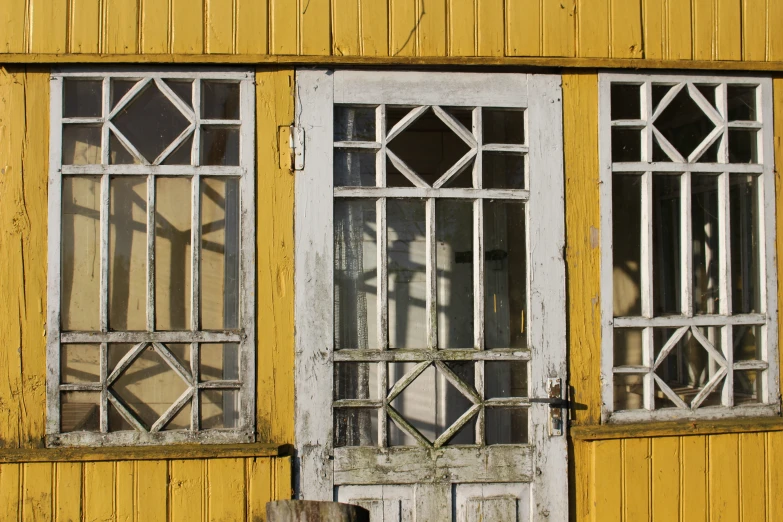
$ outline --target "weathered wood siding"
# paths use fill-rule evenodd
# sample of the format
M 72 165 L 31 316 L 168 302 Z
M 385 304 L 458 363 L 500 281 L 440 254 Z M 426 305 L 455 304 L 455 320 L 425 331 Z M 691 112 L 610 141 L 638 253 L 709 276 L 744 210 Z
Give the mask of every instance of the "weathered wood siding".
M 783 32 L 776 29 L 783 25 L 783 3 L 761 0 L 386 0 L 29 0 L 4 0 L 0 16 L 0 53 L 205 54 L 400 57 L 569 57 L 686 60 L 722 60 L 783 61 Z

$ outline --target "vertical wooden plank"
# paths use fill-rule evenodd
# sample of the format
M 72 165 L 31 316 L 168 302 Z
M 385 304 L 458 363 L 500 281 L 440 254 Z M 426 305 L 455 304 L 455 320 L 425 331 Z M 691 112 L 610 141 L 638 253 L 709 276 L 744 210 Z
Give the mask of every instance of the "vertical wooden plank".
M 171 0 L 140 0 L 140 7 L 141 11 L 140 22 L 140 52 L 147 54 L 161 54 L 169 52 L 169 40 L 170 4 Z
M 590 482 L 591 491 L 594 522 L 613 522 L 622 520 L 622 497 L 623 465 L 621 453 L 622 440 L 605 440 L 593 442 L 593 449 L 592 474 Z
M 32 522 L 52 519 L 53 507 L 53 463 L 27 463 L 22 465 L 23 472 L 22 495 L 22 516 L 20 520 L 24 522 Z
M 625 520 L 648 520 L 650 516 L 649 494 L 651 487 L 650 448 L 650 438 L 635 438 L 623 440 L 623 474 L 624 496 L 623 501 Z
M 767 0 L 742 0 L 742 59 L 748 61 L 764 61 L 766 58 L 767 18 Z
M 717 522 L 730 522 L 739 521 L 739 469 L 739 448 L 738 444 L 739 436 L 735 434 L 709 436 L 709 468 L 708 472 L 709 488 L 709 502 L 710 520 Z
M 767 520 L 771 521 L 778 520 L 783 520 L 783 497 L 780 493 L 783 489 L 783 432 L 770 432 L 766 434 L 767 471 L 766 476 L 766 487 L 768 504 L 767 507 Z
M 269 0 L 270 16 L 270 31 L 271 35 L 270 50 L 272 54 L 294 55 L 298 54 L 298 34 L 299 28 L 298 1 L 290 0 Z
M 552 56 L 571 57 L 575 56 L 575 43 L 576 23 L 575 19 L 576 7 L 575 0 L 562 0 L 554 2 L 548 1 L 543 2 L 543 42 L 542 51 L 544 56 Z
M 778 28 L 783 27 L 783 2 L 776 1 L 768 2 L 767 21 L 767 27 L 765 32 L 768 39 L 768 53 L 767 60 L 772 61 L 778 61 L 783 60 L 783 31 L 779 31 Z
M 616 58 L 642 58 L 644 51 L 642 27 L 642 7 L 641 2 L 633 2 L 611 1 L 611 57 Z
M 110 54 L 136 54 L 138 49 L 138 20 L 137 3 L 124 0 L 104 0 L 103 4 L 105 10 L 104 19 L 102 52 Z
M 250 458 L 246 460 L 248 483 L 248 520 L 266 520 L 266 512 L 265 507 L 267 502 L 272 501 L 274 497 L 273 487 L 274 477 L 274 469 L 272 464 L 275 459 L 269 458 Z
M 716 25 L 717 30 L 716 47 L 716 60 L 742 60 L 741 17 L 740 0 L 717 0 Z
M 333 47 L 332 51 L 334 56 L 353 55 L 360 55 L 360 49 L 359 0 L 333 0 L 332 5 Z
M 28 29 L 26 22 L 26 8 L 27 4 L 26 0 L 4 0 L 3 8 L 0 12 L 0 53 L 21 53 L 25 51 L 25 33 Z
M 268 51 L 268 21 L 267 0 L 236 0 L 236 35 L 235 52 L 238 54 L 266 54 Z
M 570 446 L 573 451 L 569 456 L 569 503 L 571 511 L 575 516 L 575 520 L 584 521 L 593 520 L 591 503 L 594 486 L 592 482 L 593 462 L 592 458 L 594 442 L 574 440 Z
M 274 459 L 275 471 L 275 494 L 274 499 L 279 500 L 286 500 L 291 499 L 293 494 L 292 485 L 292 462 L 291 457 L 280 457 Z
M 715 55 L 715 40 L 716 36 L 715 19 L 715 4 L 714 0 L 692 0 L 693 12 L 693 41 L 694 49 L 693 58 L 697 60 L 712 60 Z
M 478 2 L 477 19 L 478 56 L 503 56 L 505 51 L 504 16 L 504 5 L 503 0 L 475 0 Z
M 653 520 L 663 520 L 675 522 L 679 519 L 679 513 L 680 505 L 683 500 L 680 496 L 680 438 L 675 437 L 652 438 L 652 511 L 651 515 Z M 626 488 L 637 486 L 626 483 Z M 691 495 L 687 495 L 685 499 L 689 500 Z
M 205 0 L 205 14 L 206 52 L 212 54 L 228 54 L 233 53 L 234 45 L 234 0 Z
M 577 8 L 578 18 L 577 22 L 578 26 L 577 57 L 608 57 L 610 52 L 610 0 L 578 0 Z
M 418 37 L 418 54 L 421 56 L 436 56 L 441 57 L 446 56 L 446 39 L 447 35 L 446 26 L 446 0 L 420 0 L 418 7 L 419 12 L 418 17 L 419 20 L 417 33 Z
M 371 56 L 389 56 L 389 22 L 388 3 L 371 0 L 359 0 L 360 4 L 361 44 L 361 51 L 362 55 Z
M 132 461 L 123 461 L 114 463 L 115 469 L 115 490 L 114 494 L 115 514 L 117 522 L 134 522 L 135 518 L 134 507 L 135 509 L 135 487 L 136 463 Z
M 68 4 L 67 0 L 29 0 L 29 18 L 28 51 L 34 53 L 66 53 L 67 8 Z M 14 22 L 19 23 L 20 18 Z
M 169 486 L 170 508 L 170 520 L 187 522 L 206 519 L 206 514 L 203 509 L 206 500 L 205 495 L 205 484 L 204 480 L 206 464 L 204 460 L 174 460 L 170 462 L 170 479 Z
M 390 51 L 390 56 L 414 56 L 416 53 L 416 46 L 417 42 L 416 33 L 420 20 L 417 19 L 417 8 L 416 0 L 389 0 Z
M 204 50 L 204 12 L 202 0 L 171 0 L 172 4 L 171 11 L 171 52 L 175 54 L 202 54 Z
M 689 1 L 673 1 L 669 0 L 666 4 L 667 12 L 667 53 L 666 58 L 672 60 L 688 60 L 692 59 L 693 49 L 692 32 L 691 6 Z
M 666 18 L 664 8 L 664 0 L 643 0 L 643 16 L 644 24 L 643 28 L 644 40 L 644 58 L 649 59 L 663 59 L 666 39 L 665 29 Z
M 100 35 L 100 8 L 101 4 L 100 0 L 71 0 L 70 4 L 69 19 L 69 36 L 68 49 L 70 53 L 95 53 L 99 52 Z
M 448 52 L 450 56 L 474 56 L 476 52 L 476 17 L 475 0 L 448 0 L 449 36 L 449 47 Z
M 56 500 L 55 511 L 55 520 L 58 522 L 65 522 L 78 521 L 82 519 L 82 464 L 77 462 L 61 462 L 56 464 L 55 475 Z
M 287 143 L 280 144 L 278 137 L 278 126 L 288 126 L 293 122 L 294 112 L 293 101 L 294 77 L 293 70 L 278 70 L 258 69 L 256 75 L 257 117 L 257 163 L 265 167 L 259 169 L 256 181 L 258 198 L 257 211 L 257 257 L 266 261 L 257 263 L 257 329 L 271 334 L 258 336 L 257 379 L 256 403 L 258 412 L 257 431 L 258 440 L 285 444 L 294 442 L 294 370 L 293 237 L 294 179 L 290 171 L 280 165 L 281 144 L 285 155 L 290 153 Z
M 300 3 L 301 17 L 300 24 L 300 53 L 303 55 L 313 55 L 328 56 L 331 52 L 331 23 L 330 4 L 329 0 L 302 0 Z
M 112 461 L 106 462 L 88 462 L 84 464 L 84 515 L 86 520 L 110 520 L 115 512 L 114 499 L 115 480 L 114 473 L 115 466 Z
M 246 520 L 245 510 L 246 506 L 245 470 L 244 459 L 209 459 L 207 463 L 208 497 L 208 519 L 217 521 L 224 520 Z
M 681 464 L 680 471 L 681 475 L 680 498 L 683 499 L 681 507 L 681 521 L 686 522 L 706 522 L 708 513 L 707 506 L 707 436 L 690 436 L 681 438 Z
M 740 455 L 740 492 L 739 496 L 741 520 L 745 522 L 766 520 L 766 477 L 765 469 L 767 464 L 765 447 L 766 437 L 764 433 L 745 433 L 739 435 Z M 769 492 L 773 495 L 778 493 Z
M 506 5 L 506 31 L 508 43 L 508 56 L 527 56 L 536 57 L 541 56 L 542 35 L 541 16 L 541 0 L 507 0 Z
M 168 481 L 168 467 L 166 461 L 136 461 L 135 478 L 136 504 L 135 508 L 136 520 L 166 520 L 168 513 L 167 505 Z
M 0 511 L 0 522 L 17 522 L 20 517 L 20 511 L 21 505 L 20 501 L 21 479 L 21 464 L 0 464 L 0 506 L 4 506 Z

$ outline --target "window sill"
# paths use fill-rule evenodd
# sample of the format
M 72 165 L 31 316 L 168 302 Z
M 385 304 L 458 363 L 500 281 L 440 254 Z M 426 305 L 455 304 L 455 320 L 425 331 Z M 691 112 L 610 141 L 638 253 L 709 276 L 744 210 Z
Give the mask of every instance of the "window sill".
M 627 424 L 610 424 L 590 426 L 574 426 L 569 429 L 570 438 L 576 441 L 586 441 L 666 436 L 709 435 L 737 433 L 745 433 L 775 431 L 783 431 L 783 419 L 776 416 L 772 417 L 740 418 L 712 420 L 698 420 L 690 419 L 674 421 Z
M 83 448 L 56 448 L 46 449 L 42 448 L 0 449 L 0 463 L 49 462 L 58 462 L 62 461 L 73 462 L 96 461 L 133 460 L 162 460 L 185 459 L 228 458 L 253 457 L 275 457 L 285 453 L 283 445 L 254 443 L 250 444 L 179 445 L 166 446 Z

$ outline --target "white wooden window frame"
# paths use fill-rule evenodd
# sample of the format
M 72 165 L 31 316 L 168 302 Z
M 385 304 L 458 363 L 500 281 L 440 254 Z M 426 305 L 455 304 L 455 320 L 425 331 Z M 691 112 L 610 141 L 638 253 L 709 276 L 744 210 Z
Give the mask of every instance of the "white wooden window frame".
M 111 67 L 107 68 L 63 68 L 52 71 L 50 86 L 50 141 L 48 219 L 47 360 L 47 402 L 46 443 L 47 447 L 174 444 L 183 443 L 246 443 L 255 441 L 255 178 L 255 92 L 253 71 L 216 68 L 145 68 Z M 65 175 L 101 176 L 100 277 L 99 331 L 62 331 L 61 326 L 61 244 L 62 180 Z M 200 201 L 200 179 L 227 176 L 239 180 L 239 308 L 238 329 L 220 330 L 199 330 L 199 265 L 201 230 Z M 112 331 L 108 326 L 109 228 L 110 178 L 122 176 L 145 176 L 147 193 L 146 331 Z M 191 287 L 190 330 L 155 331 L 155 179 L 160 176 L 191 176 Z M 138 83 L 112 109 L 110 79 L 139 80 L 145 85 L 152 81 L 190 123 L 184 132 L 150 164 L 125 138 L 120 140 L 141 165 L 110 165 L 108 146 L 112 117 L 144 87 Z M 111 393 L 110 385 L 146 346 L 150 346 L 189 387 L 148 431 Z M 202 124 L 231 125 L 240 128 L 239 166 L 201 166 L 199 149 Z M 67 391 L 100 391 L 100 431 L 60 432 L 60 394 Z M 62 129 L 68 123 L 94 124 L 101 127 L 101 165 L 62 165 Z M 100 344 L 100 382 L 61 384 L 61 345 L 67 343 Z M 239 82 L 240 120 L 210 120 L 201 118 L 201 80 L 222 80 Z M 63 118 L 63 79 L 102 80 L 102 116 L 93 118 Z M 238 390 L 239 402 L 237 428 L 200 429 L 199 391 L 208 390 Z M 200 343 L 239 343 L 239 376 L 238 380 L 202 381 L 199 375 Z M 164 79 L 194 80 L 192 108 L 185 105 L 164 83 Z M 192 134 L 191 165 L 160 165 L 162 161 Z M 187 401 L 191 401 L 190 430 L 161 431 Z M 134 347 L 111 373 L 108 367 L 108 343 L 134 343 Z M 190 343 L 190 368 L 184 368 L 161 343 Z M 108 421 L 109 402 L 136 430 L 109 432 Z
M 772 82 L 770 78 L 719 76 L 701 74 L 675 75 L 600 73 L 599 78 L 599 140 L 601 241 L 601 294 L 602 356 L 601 360 L 602 422 L 615 423 L 673 420 L 685 418 L 708 419 L 747 416 L 772 416 L 780 414 L 780 396 L 778 358 L 777 294 Z M 722 328 L 722 342 L 711 355 L 718 360 L 725 377 L 707 383 L 704 388 L 717 389 L 722 385 L 721 406 L 691 407 L 684 403 L 675 408 L 654 410 L 655 368 L 661 361 L 655 359 L 651 327 L 666 327 L 678 330 L 676 337 L 690 329 L 699 338 L 699 326 L 713 326 Z M 652 283 L 652 180 L 654 172 L 682 174 L 683 188 L 681 230 L 682 244 L 680 261 L 684 272 L 681 281 L 682 314 L 656 317 L 653 310 Z M 758 176 L 759 230 L 762 240 L 759 255 L 761 313 L 732 314 L 730 275 L 730 234 L 728 220 L 729 174 L 752 174 Z M 641 221 L 643 228 L 641 239 L 641 315 L 632 317 L 613 317 L 613 251 L 612 190 L 613 174 L 622 172 L 641 173 Z M 720 236 L 719 261 L 721 277 L 719 288 L 720 309 L 718 314 L 694 314 L 692 299 L 692 263 L 690 178 L 693 173 L 716 173 L 719 188 Z M 660 141 L 665 152 L 681 161 L 652 162 L 653 133 L 660 138 L 652 123 L 664 107 L 652 110 L 651 83 L 671 84 L 688 90 L 694 100 L 715 124 L 715 129 L 688 158 L 682 157 L 665 139 Z M 614 374 L 644 372 L 644 409 L 614 411 Z M 613 331 L 617 328 L 643 328 L 642 345 L 643 367 L 615 367 Z M 733 362 L 732 329 L 733 325 L 758 325 L 762 327 L 762 362 Z M 726 86 L 730 85 L 756 87 L 757 122 L 728 122 Z M 640 120 L 611 120 L 611 87 L 613 83 L 640 85 Z M 729 163 L 727 135 L 730 128 L 758 129 L 758 163 Z M 733 370 L 755 370 L 766 370 L 762 382 L 762 403 L 734 406 L 733 401 Z M 612 127 L 641 129 L 641 162 L 612 162 Z M 717 85 L 717 111 L 698 92 L 693 83 Z M 701 163 L 695 162 L 713 142 L 719 142 L 718 163 Z

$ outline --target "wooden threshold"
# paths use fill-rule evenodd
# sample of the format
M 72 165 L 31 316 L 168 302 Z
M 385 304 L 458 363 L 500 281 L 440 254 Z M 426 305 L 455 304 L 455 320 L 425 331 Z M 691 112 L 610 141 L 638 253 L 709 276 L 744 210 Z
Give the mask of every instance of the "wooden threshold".
M 115 461 L 140 460 L 164 460 L 257 457 L 275 457 L 284 453 L 284 445 L 254 443 L 250 444 L 176 445 L 162 446 L 84 448 L 80 447 L 61 448 L 34 448 L 0 449 L 0 463 L 51 462 Z
M 733 433 L 745 433 L 779 431 L 783 431 L 783 420 L 779 417 L 761 417 L 757 418 L 743 418 L 712 420 L 695 419 L 660 422 L 625 424 L 609 424 L 590 426 L 574 426 L 569 429 L 569 436 L 576 441 L 582 441 L 653 437 L 700 435 L 711 435 Z

